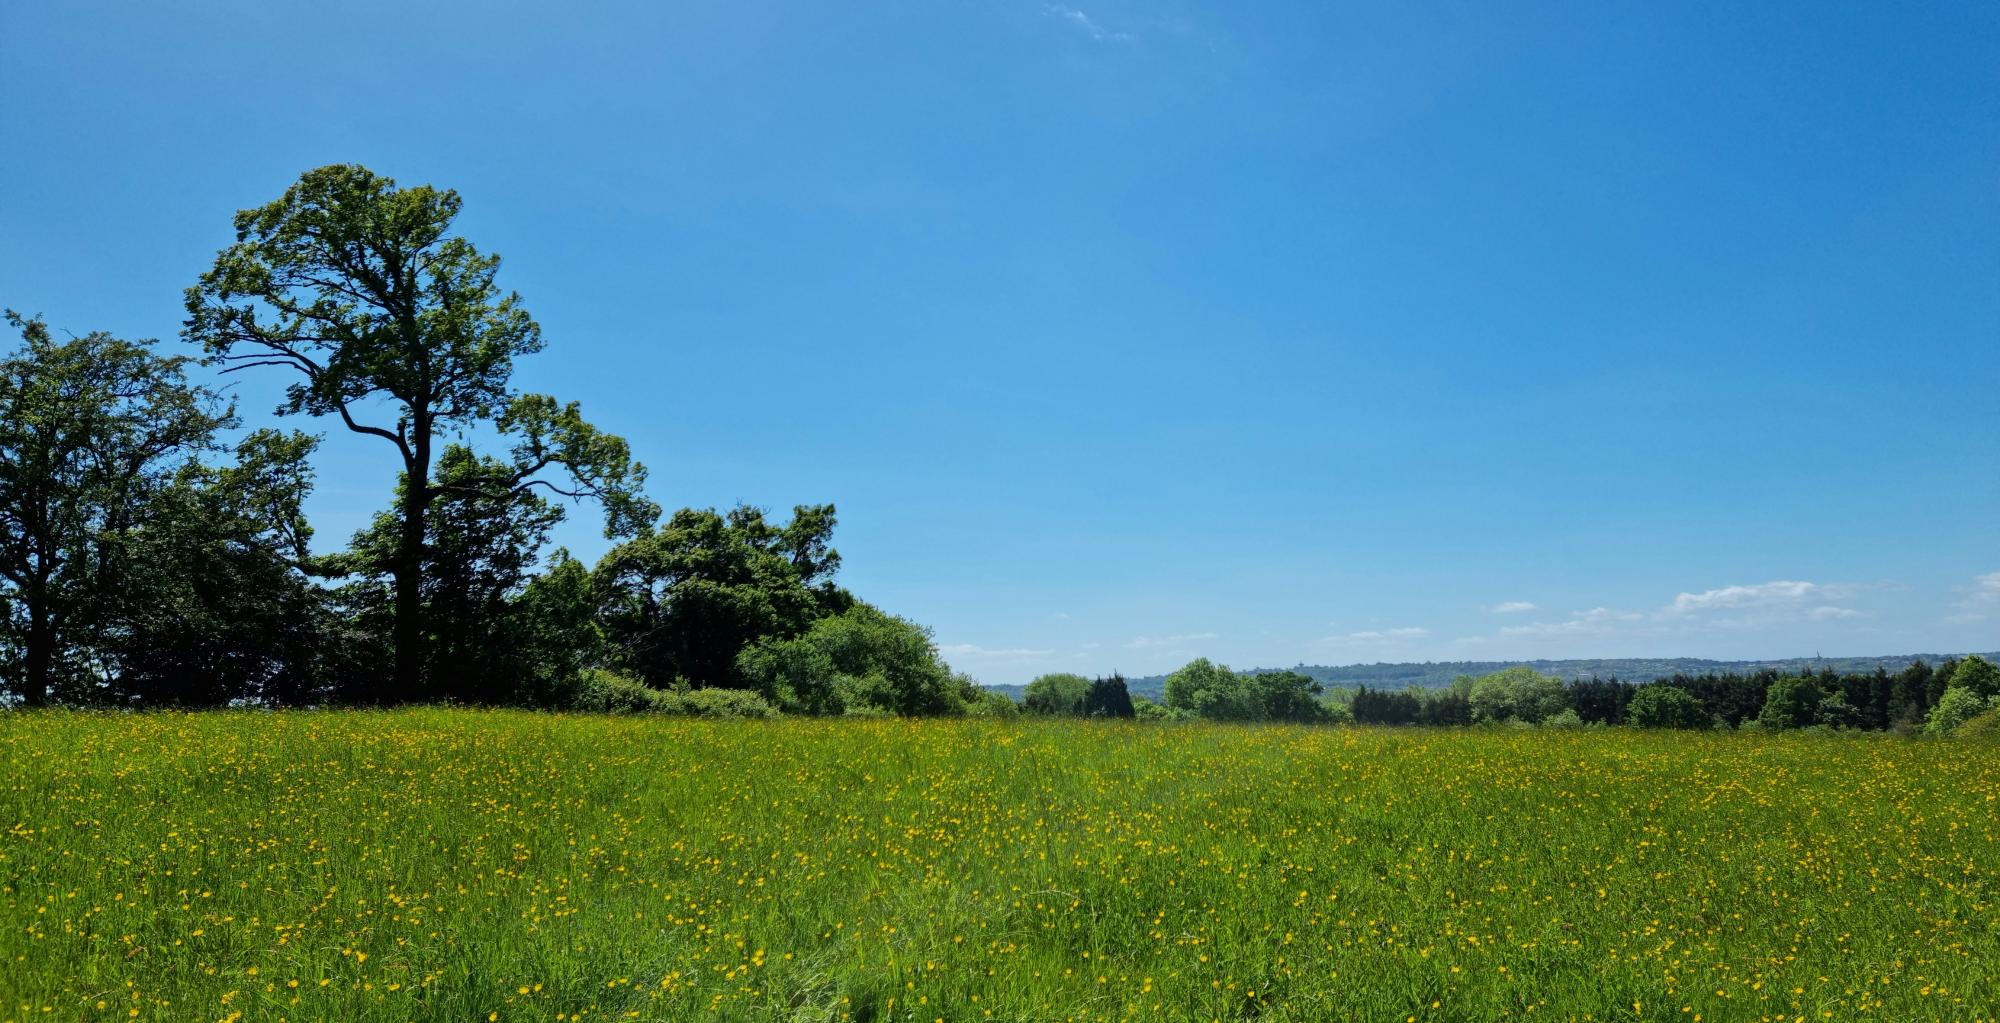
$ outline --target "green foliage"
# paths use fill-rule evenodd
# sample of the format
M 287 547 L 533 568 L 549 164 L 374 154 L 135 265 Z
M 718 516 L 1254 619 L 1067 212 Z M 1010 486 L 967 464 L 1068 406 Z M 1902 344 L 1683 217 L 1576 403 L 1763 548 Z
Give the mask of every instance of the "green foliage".
M 1859 723 L 1859 711 L 1840 694 L 1828 694 L 1815 709 L 1814 724 L 1834 729 L 1855 728 Z
M 1561 681 L 1524 667 L 1514 667 L 1474 679 L 1466 694 L 1474 720 L 1481 723 L 1519 721 L 1532 724 L 1540 722 L 1566 707 Z
M 1564 708 L 1563 710 L 1549 717 L 1542 722 L 1542 727 L 1558 729 L 1578 729 L 1586 727 L 1586 724 L 1574 708 Z
M 928 631 L 904 619 L 886 614 L 865 603 L 856 603 L 842 613 L 819 619 L 802 635 L 792 639 L 765 639 L 746 649 L 739 658 L 740 675 L 764 697 L 784 709 L 812 713 L 836 713 L 868 707 L 905 716 L 959 714 L 978 693 L 968 679 L 954 675 L 939 658 Z
M 716 689 L 683 690 L 664 693 L 663 713 L 717 719 L 764 719 L 778 717 L 779 711 L 757 694 L 740 690 Z
M 1703 730 L 1711 725 L 1709 713 L 1698 699 L 1679 687 L 1660 683 L 1653 683 L 1641 687 L 1633 694 L 1627 707 L 1628 720 L 1635 728 Z
M 2000 700 L 1982 695 L 1973 687 L 1953 685 L 1947 688 L 1931 711 L 1924 730 L 1931 735 L 1949 735 L 1990 709 L 2000 705 Z
M 555 706 L 587 668 L 602 662 L 604 642 L 601 629 L 596 620 L 596 596 L 589 568 L 563 550 L 558 550 L 543 573 L 530 579 L 508 609 L 516 677 L 512 680 L 513 702 L 532 707 Z
M 462 205 L 456 192 L 424 186 L 405 188 L 358 165 L 332 165 L 307 172 L 276 201 L 235 215 L 235 240 L 187 292 L 184 336 L 229 370 L 274 366 L 294 374 L 278 415 L 337 416 L 349 431 L 391 443 L 401 460 L 402 477 L 390 556 L 394 665 L 393 684 L 371 696 L 389 701 L 425 696 L 424 671 L 433 665 L 426 611 L 426 541 L 434 534 L 427 521 L 434 503 L 451 492 L 502 505 L 536 487 L 569 497 L 595 497 L 605 506 L 607 536 L 631 535 L 658 515 L 640 494 L 645 475 L 622 441 L 585 423 L 576 405 L 511 390 L 514 359 L 542 350 L 542 333 L 515 293 L 502 293 L 495 282 L 500 260 L 450 232 Z M 440 437 L 489 428 L 512 445 L 505 459 L 477 459 L 477 469 L 446 480 L 432 478 Z M 356 417 L 384 406 L 393 419 L 374 423 Z M 560 483 L 543 473 L 563 469 Z M 463 652 L 446 652 L 456 665 Z
M 1782 730 L 1808 727 L 1818 722 L 1820 707 L 1827 695 L 1816 680 L 1809 676 L 1779 678 L 1768 689 L 1764 706 L 1757 719 L 1761 728 L 1768 730 Z
M 829 544 L 835 521 L 832 505 L 795 507 L 792 521 L 782 526 L 768 522 L 758 508 L 738 507 L 725 516 L 712 510 L 681 509 L 665 524 L 615 548 L 598 564 L 596 580 L 610 655 L 615 665 L 657 686 L 682 677 L 699 687 L 756 688 L 785 702 L 837 712 L 827 692 L 816 691 L 809 678 L 830 678 L 828 669 L 794 663 L 783 669 L 800 677 L 781 683 L 798 688 L 792 696 L 780 695 L 770 674 L 754 679 L 744 672 L 740 654 L 760 641 L 799 638 L 819 620 L 849 610 L 855 600 L 831 582 L 840 560 Z
M 1960 738 L 1972 738 L 1991 739 L 2000 738 L 2000 698 L 1989 700 L 1988 709 L 1979 713 L 1956 727 L 1951 734 Z
M 651 687 L 640 681 L 608 670 L 592 668 L 583 670 L 553 709 L 593 713 L 624 714 L 653 714 L 716 718 L 768 718 L 777 716 L 778 711 L 756 694 L 738 690 L 664 690 Z
M 309 563 L 310 530 L 302 509 L 313 480 L 306 461 L 317 441 L 305 435 L 256 430 L 238 444 L 233 463 L 215 467 L 191 463 L 148 498 L 145 510 L 120 546 L 124 564 L 95 639 L 96 654 L 107 673 L 102 686 L 105 699 L 136 706 L 218 706 L 237 701 L 296 706 L 326 702 L 336 694 L 322 666 L 328 621 L 325 594 L 299 569 Z
M 2000 696 L 2000 668 L 1981 656 L 1971 655 L 1962 660 L 1951 675 L 1947 688 L 1964 688 L 1984 698 L 1991 699 Z
M 50 701 L 93 702 L 130 694 L 117 688 L 140 685 L 169 703 L 211 703 L 219 686 L 267 684 L 275 673 L 265 661 L 290 638 L 272 634 L 272 614 L 311 615 L 284 603 L 302 598 L 285 557 L 305 529 L 287 482 L 298 483 L 309 441 L 260 431 L 244 441 L 237 467 L 207 468 L 199 460 L 217 449 L 216 432 L 238 425 L 232 410 L 214 390 L 187 383 L 185 358 L 156 356 L 149 342 L 128 342 L 100 332 L 58 342 L 42 322 L 7 311 L 6 320 L 22 334 L 21 348 L 0 362 L 0 666 L 3 683 L 30 706 Z M 238 639 L 254 640 L 253 663 L 195 664 Z M 190 628 L 227 627 L 234 637 L 192 635 Z M 170 621 L 178 602 L 186 603 L 186 623 Z M 197 583 L 233 587 L 230 593 L 207 593 Z
M 1241 681 L 1257 711 L 1259 720 L 1307 723 L 1324 720 L 1326 712 L 1318 698 L 1323 691 L 1323 686 L 1308 675 L 1291 671 L 1268 671 L 1243 675 Z
M 1037 677 L 1028 684 L 1023 701 L 1023 709 L 1029 713 L 1046 716 L 1081 716 L 1085 711 L 1085 703 L 1092 681 L 1074 673 L 1052 673 Z
M 582 671 L 554 709 L 584 712 L 621 714 L 666 712 L 668 693 L 651 687 L 637 680 L 608 670 L 591 668 Z
M 966 706 L 966 715 L 975 717 L 1001 719 L 1014 719 L 1021 715 L 1022 707 L 1004 693 L 984 689 L 980 689 L 975 699 Z
M 426 514 L 418 590 L 429 636 L 424 648 L 423 688 L 416 698 L 483 704 L 533 702 L 533 692 L 548 680 L 537 681 L 529 643 L 548 639 L 545 623 L 528 622 L 519 611 L 549 612 L 546 586 L 530 606 L 521 603 L 550 530 L 565 517 L 561 508 L 530 491 L 490 492 L 477 482 L 503 470 L 498 461 L 456 444 L 447 446 L 437 462 L 433 486 L 438 492 Z M 401 553 L 402 515 L 392 510 L 378 514 L 370 527 L 356 534 L 347 553 L 322 560 L 327 572 L 352 579 L 349 598 L 364 619 L 384 622 L 393 618 L 393 575 Z M 397 507 L 403 506 L 410 482 L 404 478 L 397 488 Z M 574 570 L 564 582 L 575 583 Z
M 1166 677 L 1162 700 L 1168 708 L 1184 711 L 1193 714 L 1201 714 L 1203 708 L 1218 705 L 1235 689 L 1236 681 L 1234 673 L 1227 668 L 1213 664 L 1206 658 L 1198 658 Z
M 1136 712 L 1123 677 L 1115 673 L 1111 677 L 1094 679 L 1089 685 L 1085 693 L 1082 705 L 1082 714 L 1092 717 L 1133 718 Z
M 1324 688 L 1308 675 L 1289 671 L 1237 673 L 1201 657 L 1168 676 L 1164 690 L 1167 709 L 1190 716 L 1220 721 L 1278 721 L 1311 722 L 1325 720 L 1326 712 L 1318 699 Z

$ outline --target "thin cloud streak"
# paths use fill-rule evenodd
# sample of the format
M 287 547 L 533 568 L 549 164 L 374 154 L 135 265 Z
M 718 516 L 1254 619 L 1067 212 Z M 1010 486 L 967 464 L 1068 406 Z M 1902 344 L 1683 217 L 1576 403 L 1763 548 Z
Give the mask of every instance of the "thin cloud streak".
M 1096 42 L 1127 43 L 1136 41 L 1134 36 L 1128 33 L 1111 30 L 1101 25 L 1084 12 L 1078 9 L 1059 4 L 1045 3 L 1042 8 L 1044 15 L 1055 18 L 1075 28 Z

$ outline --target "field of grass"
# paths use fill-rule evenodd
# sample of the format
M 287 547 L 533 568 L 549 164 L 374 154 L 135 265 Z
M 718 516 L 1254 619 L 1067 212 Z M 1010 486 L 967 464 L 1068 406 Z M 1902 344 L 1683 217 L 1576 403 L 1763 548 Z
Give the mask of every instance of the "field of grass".
M 1993 1020 L 2000 1012 L 2000 757 L 1993 746 L 1893 738 L 856 720 L 724 722 L 426 710 L 377 713 L 0 716 L 0 1019 L 25 1020 L 1359 1020 Z

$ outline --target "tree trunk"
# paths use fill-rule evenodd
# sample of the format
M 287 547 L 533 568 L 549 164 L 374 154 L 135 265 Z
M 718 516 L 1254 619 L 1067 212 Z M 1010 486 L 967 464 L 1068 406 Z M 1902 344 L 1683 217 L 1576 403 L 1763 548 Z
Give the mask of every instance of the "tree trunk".
M 30 621 L 24 654 L 25 670 L 23 700 L 28 707 L 40 707 L 48 703 L 54 639 L 53 631 L 44 602 L 36 601 L 30 607 Z
M 428 468 L 430 459 L 429 424 L 426 417 L 418 417 L 410 460 L 406 461 L 401 528 L 393 576 L 394 598 L 394 675 L 390 691 L 380 694 L 379 703 L 417 702 L 428 698 L 424 677 L 428 651 L 422 590 L 427 511 L 431 496 L 428 486 Z

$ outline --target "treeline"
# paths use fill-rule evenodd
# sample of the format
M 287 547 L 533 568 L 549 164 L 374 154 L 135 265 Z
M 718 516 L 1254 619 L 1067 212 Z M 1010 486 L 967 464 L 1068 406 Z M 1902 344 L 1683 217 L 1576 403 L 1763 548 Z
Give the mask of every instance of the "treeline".
M 1560 680 L 1521 665 L 1479 676 L 1461 675 L 1445 688 L 1327 690 L 1311 676 L 1292 671 L 1236 672 L 1200 658 L 1166 677 L 1160 703 L 1127 696 L 1123 678 L 1091 681 L 1071 674 L 1043 675 L 1028 684 L 1022 706 L 1028 713 L 1063 716 L 1123 716 L 1166 720 L 1271 721 L 1409 726 L 1513 725 L 1564 728 L 1623 725 L 1645 728 L 1895 730 L 1948 734 L 1974 727 L 2000 728 L 2000 668 L 1976 655 L 1932 665 L 1918 660 L 1894 675 L 1879 666 L 1873 673 L 1804 672 L 1793 676 L 1772 671 L 1683 675 L 1638 684 L 1609 679 Z M 1114 684 L 1119 698 L 1114 702 L 1091 695 Z
M 164 706 L 387 704 L 432 701 L 720 714 L 829 713 L 952 714 L 994 706 L 985 692 L 941 661 L 926 629 L 875 608 L 838 585 L 833 505 L 799 506 L 782 522 L 755 509 L 663 511 L 645 495 L 646 472 L 622 439 L 588 423 L 577 404 L 516 388 L 513 361 L 543 349 L 541 330 L 516 295 L 495 285 L 499 260 L 451 232 L 461 201 L 451 190 L 406 188 L 355 165 L 311 170 L 275 201 L 235 215 L 235 239 L 185 293 L 184 355 L 101 333 L 60 337 L 38 318 L 6 314 L 21 342 L 0 364 L 0 704 Z M 267 428 L 248 431 L 228 396 L 189 377 L 197 361 L 222 372 L 270 373 L 287 381 L 278 416 L 317 417 L 395 456 L 402 473 L 382 512 L 339 553 L 315 556 L 304 511 L 321 437 Z M 551 531 L 577 502 L 594 504 L 615 547 L 593 567 L 549 546 Z

